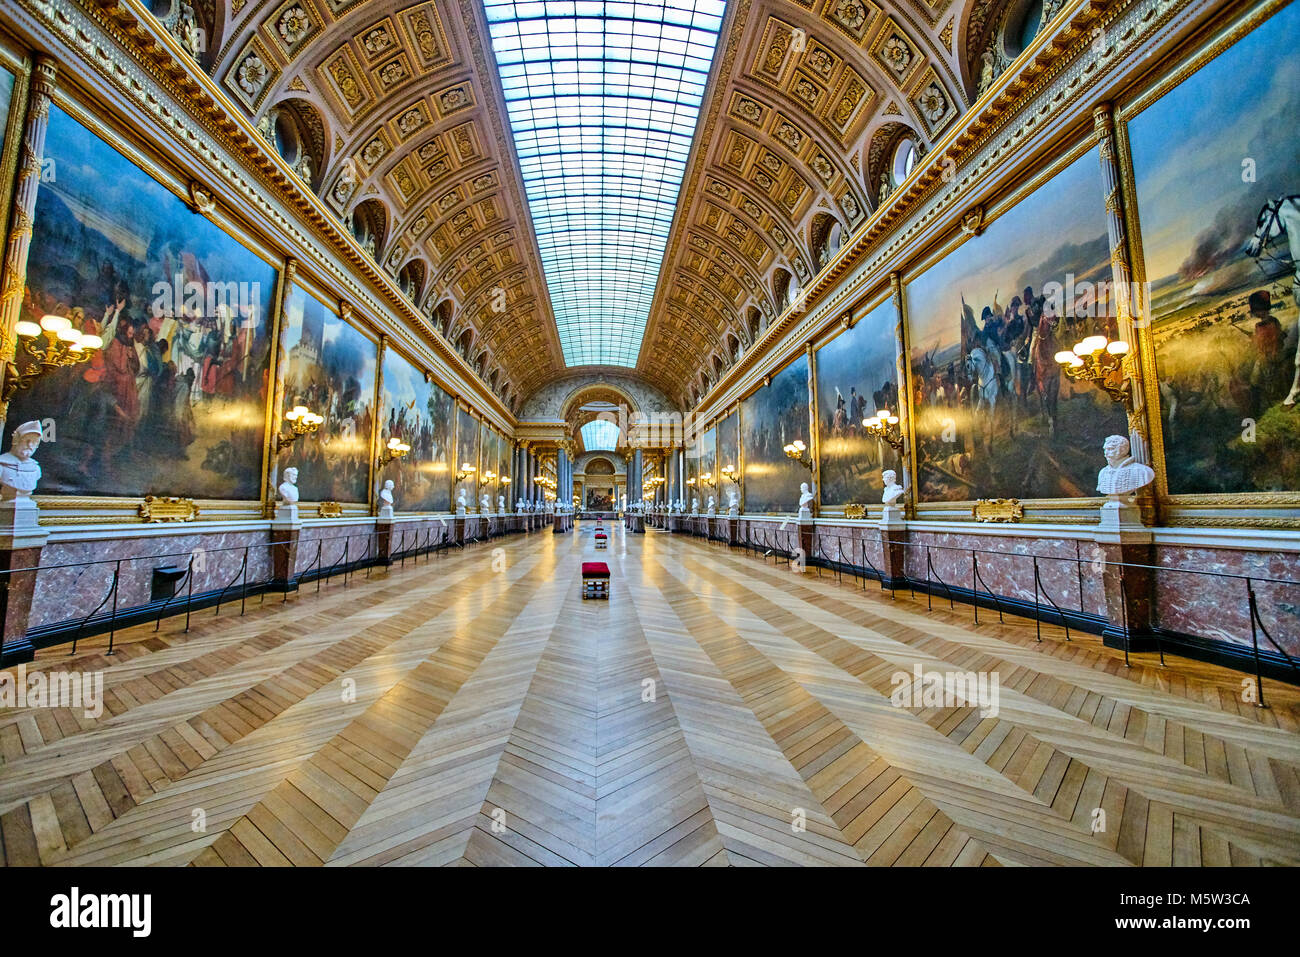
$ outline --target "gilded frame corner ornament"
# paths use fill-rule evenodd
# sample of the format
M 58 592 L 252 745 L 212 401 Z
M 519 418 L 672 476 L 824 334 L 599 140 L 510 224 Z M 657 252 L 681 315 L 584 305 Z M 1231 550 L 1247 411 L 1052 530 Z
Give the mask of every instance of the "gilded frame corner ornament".
M 200 516 L 200 510 L 192 499 L 186 498 L 147 495 L 137 508 L 137 513 L 140 519 L 147 523 L 180 522 L 193 522 Z
M 971 514 L 976 521 L 982 523 L 1018 523 L 1024 520 L 1024 507 L 1018 499 L 1011 498 L 978 499 L 971 508 Z

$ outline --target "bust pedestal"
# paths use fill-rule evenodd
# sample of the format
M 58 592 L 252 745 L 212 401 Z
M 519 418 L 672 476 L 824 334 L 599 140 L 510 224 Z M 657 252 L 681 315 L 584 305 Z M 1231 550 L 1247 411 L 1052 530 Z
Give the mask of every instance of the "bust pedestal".
M 277 503 L 271 526 L 272 564 L 273 575 L 270 585 L 271 590 L 285 592 L 297 590 L 298 585 L 296 574 L 297 558 L 299 539 L 302 527 L 297 504 Z
M 39 566 L 41 555 L 49 533 L 38 525 L 39 508 L 29 495 L 18 497 L 0 497 L 0 571 L 6 572 L 8 587 L 0 590 L 0 617 L 3 627 L 0 637 L 0 667 L 32 661 L 35 649 L 26 635 L 38 573 L 34 569 Z M 29 571 L 10 571 L 14 569 L 33 569 Z
M 882 579 L 882 587 L 896 588 L 903 584 L 906 576 L 906 543 L 908 539 L 908 532 L 902 508 L 897 505 L 887 504 L 883 506 L 880 520 L 878 524 L 881 555 L 880 571 Z
M 798 524 L 798 548 L 801 554 L 797 569 L 801 572 L 806 571 L 807 563 L 814 550 L 815 523 L 812 519 L 808 508 L 804 507 L 800 509 Z
M 380 507 L 376 522 L 376 559 L 378 564 L 387 566 L 392 564 L 391 550 L 392 545 L 394 518 L 394 506 L 386 504 Z
M 1113 497 L 1100 508 L 1100 519 L 1094 538 L 1106 564 L 1101 572 L 1108 622 L 1102 632 L 1103 644 L 1109 647 L 1139 651 L 1153 650 L 1156 646 L 1151 627 L 1154 590 L 1154 570 L 1150 567 L 1156 563 L 1152 532 L 1141 524 L 1140 510 L 1131 502 Z

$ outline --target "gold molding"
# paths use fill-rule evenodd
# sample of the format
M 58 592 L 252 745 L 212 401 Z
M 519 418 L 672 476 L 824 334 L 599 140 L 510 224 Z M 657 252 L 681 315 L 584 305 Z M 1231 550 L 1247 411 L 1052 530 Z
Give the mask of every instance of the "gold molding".
M 324 501 L 319 504 L 317 509 L 318 517 L 323 518 L 340 518 L 343 514 L 343 507 L 339 502 L 331 501 Z

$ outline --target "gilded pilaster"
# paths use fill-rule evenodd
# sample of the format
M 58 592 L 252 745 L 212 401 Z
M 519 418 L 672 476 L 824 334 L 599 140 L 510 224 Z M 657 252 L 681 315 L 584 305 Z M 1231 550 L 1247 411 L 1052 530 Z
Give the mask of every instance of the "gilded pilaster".
M 1119 338 L 1128 343 L 1131 349 L 1123 361 L 1123 373 L 1129 383 L 1132 402 L 1128 414 L 1129 437 L 1132 454 L 1137 461 L 1149 464 L 1152 460 L 1152 442 L 1144 373 L 1153 375 L 1153 356 L 1148 332 L 1150 304 L 1140 288 L 1133 284 L 1129 240 L 1125 216 L 1121 169 L 1118 156 L 1113 106 L 1103 102 L 1093 109 L 1094 130 L 1098 139 L 1098 152 L 1105 202 L 1116 318 Z M 1138 497 L 1145 521 L 1155 521 L 1153 491 L 1149 487 Z
M 56 61 L 47 56 L 38 56 L 35 60 L 12 203 L 11 219 L 0 284 L 0 387 L 12 372 L 16 343 L 14 328 L 20 317 L 34 220 L 35 206 L 40 183 L 51 99 L 55 86 L 58 68 Z M 0 404 L 0 434 L 7 416 L 7 401 Z
M 892 302 L 895 308 L 896 324 L 895 334 L 896 350 L 896 371 L 899 399 L 897 412 L 900 417 L 900 432 L 906 441 L 906 447 L 900 458 L 903 473 L 902 482 L 904 489 L 904 515 L 912 518 L 915 514 L 915 495 L 913 477 L 916 473 L 915 436 L 912 411 L 913 391 L 911 376 L 905 305 L 901 276 L 896 270 L 889 275 Z
M 820 461 L 818 430 L 819 414 L 816 384 L 816 354 L 811 342 L 805 344 L 805 351 L 807 358 L 808 371 L 807 376 L 809 420 L 809 433 L 808 448 L 812 463 L 812 476 L 814 484 L 814 515 L 820 514 L 821 497 Z

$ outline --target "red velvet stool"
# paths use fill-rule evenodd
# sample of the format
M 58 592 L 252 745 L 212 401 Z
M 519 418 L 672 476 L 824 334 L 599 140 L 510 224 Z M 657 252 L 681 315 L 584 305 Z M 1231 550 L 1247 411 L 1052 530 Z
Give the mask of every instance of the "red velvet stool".
M 603 549 L 607 548 L 608 541 L 608 537 L 605 532 L 598 529 L 593 536 L 594 540 L 594 547 L 597 549 Z
M 609 598 L 609 590 L 610 574 L 607 564 L 603 562 L 583 562 L 582 567 L 583 598 Z

